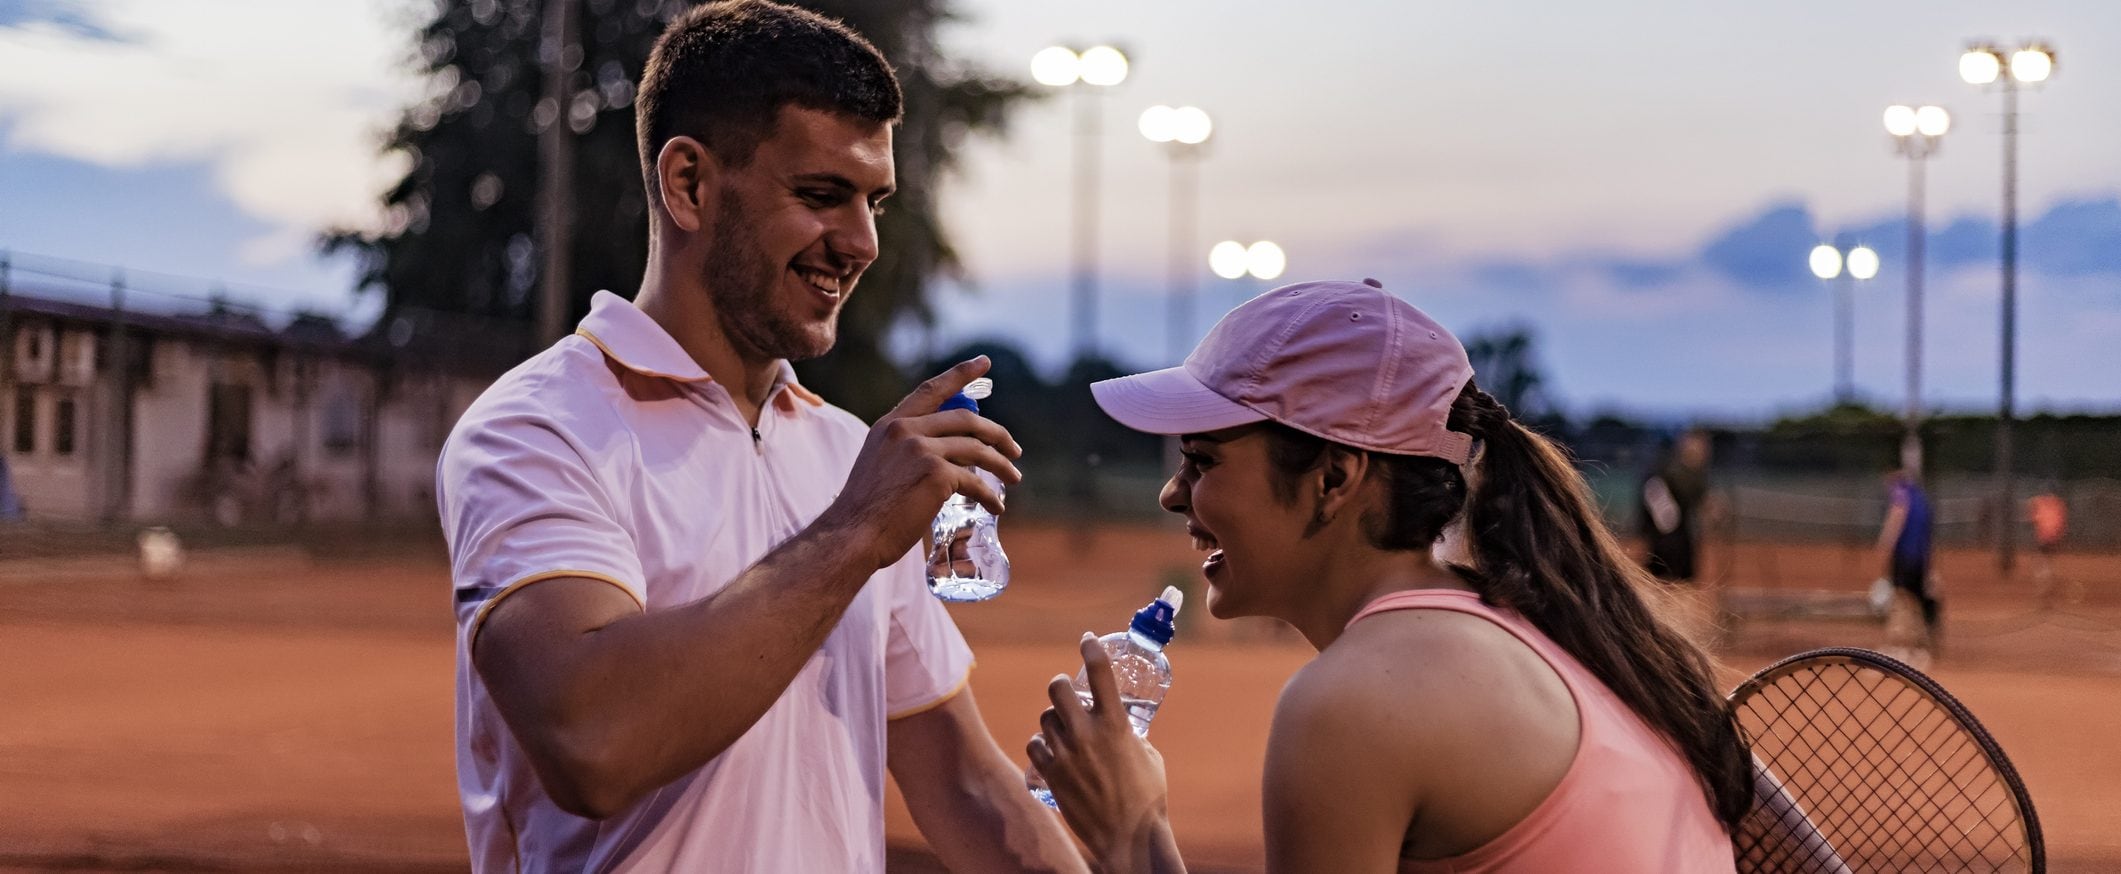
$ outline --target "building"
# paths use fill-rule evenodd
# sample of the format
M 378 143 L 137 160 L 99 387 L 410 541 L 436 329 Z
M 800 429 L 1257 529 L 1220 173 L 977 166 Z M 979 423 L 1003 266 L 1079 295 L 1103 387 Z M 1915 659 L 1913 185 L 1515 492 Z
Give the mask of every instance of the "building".
M 0 291 L 0 448 L 27 519 L 60 522 L 143 523 L 216 521 L 228 525 L 289 525 L 318 522 L 411 520 L 434 515 L 433 472 L 440 447 L 457 418 L 511 359 L 493 353 L 491 338 L 451 338 L 428 319 L 397 318 L 381 335 L 349 339 L 330 320 L 306 316 L 276 330 L 254 315 L 219 306 L 192 314 L 151 314 L 88 304 L 20 285 Z

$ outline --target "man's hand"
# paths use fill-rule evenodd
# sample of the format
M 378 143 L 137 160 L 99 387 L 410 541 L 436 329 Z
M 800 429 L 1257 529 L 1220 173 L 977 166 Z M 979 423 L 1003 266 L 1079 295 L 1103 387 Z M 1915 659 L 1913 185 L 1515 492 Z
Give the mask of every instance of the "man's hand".
M 1010 461 L 1021 456 L 1021 449 L 1006 429 L 967 410 L 937 411 L 940 405 L 988 370 L 990 361 L 981 355 L 925 381 L 873 426 L 840 495 L 816 522 L 822 528 L 852 533 L 859 548 L 881 569 L 900 559 L 923 538 L 941 505 L 954 493 L 963 493 L 996 514 L 1003 512 L 1002 498 L 973 472 L 974 466 L 991 472 L 1006 486 L 1021 482 L 1021 474 Z

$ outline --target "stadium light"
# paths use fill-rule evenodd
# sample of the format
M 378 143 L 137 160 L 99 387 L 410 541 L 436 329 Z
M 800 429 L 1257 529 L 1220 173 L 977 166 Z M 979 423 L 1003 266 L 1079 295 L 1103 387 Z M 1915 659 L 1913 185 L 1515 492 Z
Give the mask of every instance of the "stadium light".
M 1129 61 L 1121 51 L 1109 45 L 1098 45 L 1080 54 L 1080 75 L 1083 82 L 1090 85 L 1104 87 L 1116 86 L 1125 80 L 1129 72 Z
M 1033 78 L 1041 84 L 1051 87 L 1064 87 L 1074 84 L 1081 76 L 1081 59 L 1073 50 L 1062 46 L 1053 46 L 1042 50 L 1033 56 L 1031 64 Z
M 1978 46 L 1968 49 L 1961 57 L 1959 63 L 1959 71 L 1963 80 L 1970 84 L 1985 85 L 1996 81 L 2002 70 L 2002 58 L 1992 47 Z
M 1812 249 L 1809 258 L 1809 266 L 1814 275 L 1821 280 L 1831 280 L 1841 275 L 1843 258 L 1838 249 L 1830 244 L 1819 244 Z
M 1263 240 L 1248 245 L 1234 240 L 1227 240 L 1217 244 L 1211 249 L 1209 257 L 1211 270 L 1224 279 L 1238 279 L 1248 275 L 1263 280 L 1272 280 L 1280 277 L 1286 269 L 1286 253 L 1275 242 Z
M 1196 240 L 1194 226 L 1198 208 L 1198 161 L 1205 152 L 1204 145 L 1212 134 L 1212 121 L 1205 111 L 1193 106 L 1173 107 L 1161 104 L 1147 108 L 1138 119 L 1138 129 L 1146 139 L 1163 145 L 1170 171 L 1167 266 L 1168 302 L 1167 330 L 1170 358 L 1174 362 L 1183 358 L 1192 341 L 1192 309 L 1198 266 L 1194 259 Z
M 1904 137 L 1914 134 L 1917 130 L 1917 114 L 1915 108 L 1904 105 L 1892 105 L 1885 110 L 1883 118 L 1884 125 L 1889 133 L 1896 137 Z
M 1940 149 L 1942 137 L 1950 130 L 1950 115 L 1943 107 L 1895 105 L 1885 110 L 1884 125 L 1893 138 L 1895 152 L 1908 159 L 1909 172 L 1907 270 L 1906 288 L 1907 312 L 1905 427 L 1901 451 L 1903 467 L 1919 470 L 1921 466 L 1919 426 L 1922 413 L 1920 397 L 1921 378 L 1923 290 L 1926 256 L 1926 236 L 1924 210 L 1926 161 Z M 1980 61 L 1962 58 L 1962 76 L 1980 74 Z
M 1243 277 L 1249 270 L 1248 254 L 1247 247 L 1242 243 L 1232 240 L 1226 240 L 1215 245 L 1210 251 L 1209 260 L 1211 270 L 1220 278 L 1234 280 Z
M 1822 242 L 1811 249 L 1808 258 L 1808 265 L 1813 275 L 1823 281 L 1843 280 L 1834 284 L 1835 298 L 1835 397 L 1838 404 L 1852 403 L 1854 399 L 1852 368 L 1853 350 L 1853 310 L 1851 281 L 1867 280 L 1876 275 L 1880 262 L 1875 251 L 1865 246 L 1853 246 L 1844 253 L 1838 245 Z
M 2020 84 L 2041 84 L 2053 76 L 2057 54 L 2050 43 L 2035 38 L 2008 50 L 1989 40 L 1972 43 L 1958 60 L 1962 80 L 1978 86 L 1998 85 L 2003 94 L 2004 165 L 2000 269 L 2001 299 L 2000 386 L 1995 451 L 1997 505 L 2004 519 L 2015 518 L 2014 422 L 2015 398 L 2017 214 L 2017 164 L 2018 96 Z M 2014 567 L 2016 528 L 2012 524 L 1997 525 L 1998 567 L 2007 578 Z
M 1254 243 L 1247 248 L 1246 254 L 1248 265 L 1247 270 L 1254 277 L 1263 280 L 1274 280 L 1282 275 L 1286 267 L 1286 257 L 1284 251 L 1275 243 L 1263 240 Z
M 2018 82 L 2031 83 L 2038 83 L 2046 81 L 2052 73 L 2054 62 L 2053 52 L 2043 44 L 2035 44 L 2012 53 L 2009 68 L 2012 78 Z
M 1880 266 L 1880 259 L 1877 253 L 1869 247 L 1860 245 L 1852 249 L 1845 259 L 1848 272 L 1855 279 L 1861 281 L 1875 278 Z
M 1105 90 L 1126 80 L 1130 67 L 1123 52 L 1109 45 L 1098 45 L 1079 52 L 1068 46 L 1054 45 L 1035 53 L 1031 60 L 1032 79 L 1047 87 L 1066 88 L 1074 93 L 1072 228 L 1071 311 L 1073 350 L 1080 357 L 1096 350 L 1096 312 L 1098 275 L 1097 228 L 1099 216 L 1099 170 L 1098 153 L 1101 143 L 1101 108 L 1094 99 Z

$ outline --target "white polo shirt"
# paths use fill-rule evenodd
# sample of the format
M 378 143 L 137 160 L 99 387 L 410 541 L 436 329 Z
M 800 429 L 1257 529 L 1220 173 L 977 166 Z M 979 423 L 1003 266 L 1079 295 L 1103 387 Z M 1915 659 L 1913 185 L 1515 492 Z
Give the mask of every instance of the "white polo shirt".
M 610 583 L 652 612 L 710 596 L 812 521 L 837 495 L 867 434 L 866 425 L 799 386 L 786 364 L 754 433 L 732 400 L 659 325 L 622 297 L 599 291 L 578 332 L 515 368 L 486 391 L 455 426 L 438 464 L 437 494 L 452 561 L 457 621 L 457 771 L 474 869 L 479 872 L 687 871 L 692 872 L 881 872 L 884 859 L 885 722 L 934 706 L 958 692 L 967 678 L 972 654 L 944 609 L 928 592 L 917 552 L 875 575 L 781 697 L 737 742 L 707 764 L 603 822 L 571 816 L 552 803 L 494 706 L 470 659 L 471 642 L 496 602 L 539 580 L 569 575 Z

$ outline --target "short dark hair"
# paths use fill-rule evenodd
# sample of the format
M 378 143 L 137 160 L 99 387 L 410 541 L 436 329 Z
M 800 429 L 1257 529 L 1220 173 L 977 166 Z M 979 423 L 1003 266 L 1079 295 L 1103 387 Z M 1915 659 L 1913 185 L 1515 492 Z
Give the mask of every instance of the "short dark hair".
M 700 138 L 717 159 L 734 166 L 747 165 L 759 143 L 769 135 L 779 109 L 788 105 L 833 112 L 888 125 L 902 116 L 902 93 L 891 66 L 872 44 L 841 23 L 814 12 L 764 0 L 730 0 L 697 6 L 673 20 L 655 43 L 636 94 L 636 132 L 644 183 L 652 199 L 656 196 L 655 163 L 662 147 L 676 135 Z

